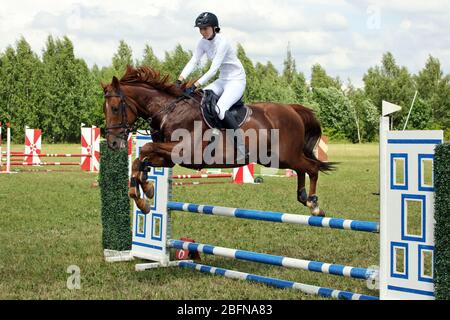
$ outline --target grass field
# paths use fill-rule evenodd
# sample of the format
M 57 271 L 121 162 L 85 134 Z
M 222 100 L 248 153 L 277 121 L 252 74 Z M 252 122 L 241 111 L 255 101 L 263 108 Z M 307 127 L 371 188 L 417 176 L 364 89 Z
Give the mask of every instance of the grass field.
M 0 176 L 0 299 L 255 299 L 321 299 L 292 290 L 282 290 L 262 285 L 174 268 L 166 268 L 140 272 L 134 272 L 134 262 L 108 264 L 104 262 L 101 244 L 100 190 L 92 185 L 97 179 L 97 174 L 82 172 L 77 168 L 63 167 L 71 172 L 21 173 Z M 173 238 L 188 236 L 199 242 L 220 246 L 359 267 L 378 266 L 379 235 L 359 232 L 325 229 L 230 218 L 198 215 L 176 212 L 173 216 Z M 330 160 L 341 162 L 337 171 L 327 175 L 321 173 L 318 191 L 321 207 L 326 210 L 327 216 L 352 219 L 378 221 L 378 177 L 378 144 L 355 145 L 345 144 L 330 144 L 329 149 Z M 242 185 L 224 184 L 174 187 L 174 200 L 198 203 L 308 214 L 308 210 L 296 201 L 296 178 L 265 177 L 261 185 Z M 364 281 L 211 256 L 202 256 L 201 263 L 310 284 L 378 296 L 378 291 L 368 290 Z M 66 271 L 73 264 L 81 269 L 81 290 L 68 290 L 66 284 L 69 275 Z M 43 145 L 42 149 L 49 153 L 79 153 L 79 145 Z M 187 171 L 177 167 L 174 173 L 182 173 Z M 78 161 L 68 157 L 59 161 Z M 12 150 L 22 151 L 18 146 Z

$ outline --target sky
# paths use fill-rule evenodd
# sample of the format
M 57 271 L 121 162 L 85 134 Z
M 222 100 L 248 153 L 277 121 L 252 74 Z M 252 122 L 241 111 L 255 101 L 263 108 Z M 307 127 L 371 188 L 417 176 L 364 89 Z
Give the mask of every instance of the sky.
M 429 54 L 440 60 L 445 73 L 450 73 L 450 0 L 286 0 L 228 0 L 224 1 L 210 0 L 128 0 L 16 0 L 2 2 L 0 9 L 0 52 L 23 36 L 30 44 L 36 53 L 41 54 L 48 36 L 60 37 L 66 35 L 73 41 L 77 57 L 83 58 L 89 65 L 109 66 L 121 39 L 132 47 L 134 59 L 141 59 L 145 45 L 150 45 L 158 57 L 163 58 L 166 51 L 172 51 L 178 43 L 186 50 L 194 50 L 200 37 L 199 30 L 193 27 L 195 19 L 201 12 L 210 11 L 218 16 L 223 35 L 235 43 L 241 43 L 249 57 L 255 62 L 265 63 L 270 60 L 280 72 L 283 67 L 283 62 L 289 45 L 299 71 L 303 71 L 308 79 L 312 65 L 319 62 L 331 76 L 338 76 L 345 82 L 349 79 L 358 87 L 362 85 L 362 77 L 369 67 L 380 64 L 382 54 L 388 51 L 392 52 L 398 64 L 406 66 L 410 72 L 416 73 L 423 67 Z

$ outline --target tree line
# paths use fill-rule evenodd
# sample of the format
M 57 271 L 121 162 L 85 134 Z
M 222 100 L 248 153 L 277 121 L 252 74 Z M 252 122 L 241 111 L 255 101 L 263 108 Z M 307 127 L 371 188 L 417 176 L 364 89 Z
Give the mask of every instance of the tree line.
M 403 129 L 410 106 L 417 90 L 417 94 L 408 124 L 407 129 L 445 129 L 447 140 L 450 135 L 450 74 L 444 74 L 439 60 L 430 55 L 421 70 L 416 74 L 410 73 L 406 67 L 398 64 L 391 52 L 384 53 L 379 65 L 369 67 L 363 76 L 363 88 L 356 88 L 349 80 L 345 85 L 339 77 L 330 76 L 320 64 L 311 65 L 310 81 L 306 80 L 305 74 L 297 70 L 296 62 L 288 45 L 282 72 L 278 72 L 272 62 L 254 63 L 247 55 L 243 46 L 238 43 L 237 52 L 247 74 L 247 86 L 244 98 L 246 103 L 265 101 L 302 104 L 314 110 L 320 120 L 325 133 L 334 139 L 355 142 L 368 142 L 377 140 L 378 124 L 383 99 L 402 106 L 402 111 L 394 115 L 394 129 Z M 48 36 L 41 56 L 34 52 L 25 38 L 21 37 L 14 46 L 8 46 L 0 55 L 0 122 L 13 122 L 13 139 L 20 144 L 24 138 L 24 126 L 41 128 L 46 142 L 79 142 L 81 123 L 104 128 L 104 117 L 102 112 L 103 94 L 100 83 L 109 83 L 113 76 L 122 77 L 127 65 L 139 66 L 146 65 L 169 75 L 174 82 L 192 55 L 192 51 L 186 50 L 179 44 L 161 58 L 156 56 L 151 46 L 146 45 L 141 59 L 135 59 L 131 48 L 124 40 L 120 42 L 109 66 L 89 68 L 85 61 L 74 54 L 74 45 L 68 37 L 56 38 Z M 195 70 L 192 78 L 199 78 L 210 66 L 209 62 Z

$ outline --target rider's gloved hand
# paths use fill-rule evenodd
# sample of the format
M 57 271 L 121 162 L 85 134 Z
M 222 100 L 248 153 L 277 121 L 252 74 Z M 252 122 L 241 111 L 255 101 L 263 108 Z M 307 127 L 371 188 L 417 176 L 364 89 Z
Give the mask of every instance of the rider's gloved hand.
M 193 85 L 187 88 L 183 91 L 184 94 L 190 96 L 194 93 L 197 88 L 195 85 Z
M 176 80 L 175 84 L 177 88 L 180 88 L 182 83 L 182 81 L 180 80 Z

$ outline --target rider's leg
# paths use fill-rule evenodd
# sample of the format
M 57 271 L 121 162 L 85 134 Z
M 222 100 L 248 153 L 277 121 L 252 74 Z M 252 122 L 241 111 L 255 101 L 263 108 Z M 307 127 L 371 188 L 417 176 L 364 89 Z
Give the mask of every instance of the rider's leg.
M 238 123 L 228 110 L 228 109 L 242 97 L 245 89 L 246 84 L 245 79 L 241 81 L 230 81 L 226 82 L 224 87 L 224 91 L 218 101 L 217 106 L 219 110 L 218 115 L 220 119 L 224 121 L 225 124 L 228 129 L 238 129 Z M 238 163 L 242 162 L 248 155 L 245 149 L 245 145 L 244 138 L 242 134 L 242 129 L 235 132 L 237 146 L 237 159 L 236 159 Z
M 223 87 L 224 89 L 217 103 L 217 108 L 219 119 L 223 120 L 225 116 L 225 112 L 235 103 L 243 96 L 245 90 L 246 84 L 246 80 L 232 80 L 228 81 L 223 81 L 224 83 Z
M 204 88 L 204 90 L 212 90 L 216 95 L 220 96 L 223 94 L 224 90 L 224 84 L 223 80 L 219 79 L 218 79 L 213 82 Z M 211 137 L 210 144 L 214 144 L 219 142 L 220 129 L 214 128 L 212 131 Z M 218 110 L 216 105 L 216 108 L 217 113 L 219 113 L 217 110 Z
M 224 85 L 223 80 L 219 79 L 216 80 L 207 86 L 202 90 L 212 90 L 216 95 L 220 96 L 223 94 L 224 90 Z

